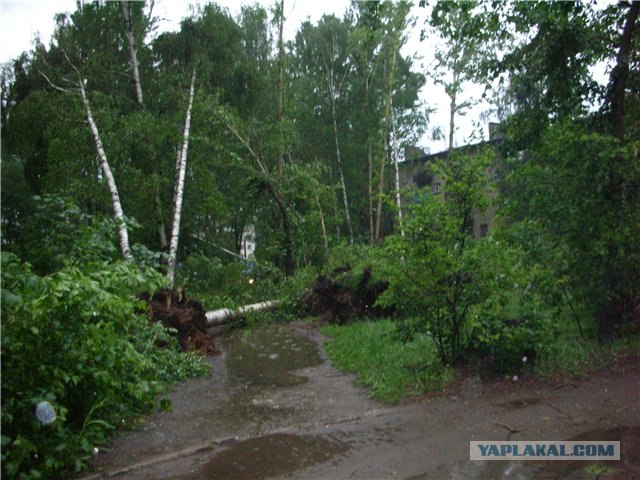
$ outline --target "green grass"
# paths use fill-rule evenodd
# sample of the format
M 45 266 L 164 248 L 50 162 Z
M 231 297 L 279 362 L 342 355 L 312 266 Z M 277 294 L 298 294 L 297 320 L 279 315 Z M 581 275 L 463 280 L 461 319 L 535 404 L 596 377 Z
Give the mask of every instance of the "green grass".
M 453 370 L 441 367 L 432 340 L 426 336 L 418 336 L 411 342 L 402 342 L 393 335 L 395 327 L 391 320 L 379 320 L 377 321 L 362 321 L 343 326 L 331 325 L 322 328 L 320 332 L 331 338 L 325 345 L 325 349 L 333 364 L 342 370 L 356 374 L 357 382 L 370 390 L 371 397 L 389 403 L 393 403 L 404 397 L 416 395 L 442 388 L 453 376 Z
M 611 343 L 601 343 L 595 340 L 566 335 L 562 335 L 539 355 L 533 372 L 541 376 L 561 375 L 576 378 L 580 378 L 605 367 L 618 358 L 634 351 L 640 351 L 640 337 L 623 338 Z

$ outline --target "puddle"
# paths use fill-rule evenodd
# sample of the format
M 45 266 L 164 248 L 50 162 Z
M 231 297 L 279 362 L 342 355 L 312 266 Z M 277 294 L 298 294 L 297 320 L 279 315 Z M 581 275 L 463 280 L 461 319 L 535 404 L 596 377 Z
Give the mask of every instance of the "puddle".
M 542 402 L 542 399 L 538 398 L 528 398 L 530 399 L 525 399 L 512 401 L 499 404 L 497 406 L 505 408 L 517 409 L 538 404 Z
M 228 346 L 227 366 L 230 376 L 246 384 L 261 386 L 280 387 L 296 385 L 303 383 L 308 379 L 302 376 L 291 374 L 291 371 L 320 364 L 322 360 L 318 352 L 317 345 L 312 341 L 294 333 L 288 326 L 267 325 L 256 329 L 239 333 L 232 338 Z
M 303 436 L 279 433 L 250 439 L 235 443 L 226 450 L 222 451 L 206 464 L 202 468 L 195 478 L 203 480 L 228 479 L 260 479 L 285 474 L 317 464 L 325 462 L 337 455 L 345 453 L 350 448 L 347 444 L 337 439 L 327 436 Z
M 537 479 L 542 480 L 580 480 L 585 479 L 594 480 L 598 479 L 617 480 L 640 479 L 640 425 L 631 427 L 617 427 L 609 429 L 599 429 L 583 433 L 567 440 L 572 441 L 621 441 L 621 461 L 523 461 L 467 461 L 446 465 L 428 474 L 411 477 L 411 480 L 426 480 L 432 478 L 445 479 L 496 480 L 500 479 L 519 480 Z

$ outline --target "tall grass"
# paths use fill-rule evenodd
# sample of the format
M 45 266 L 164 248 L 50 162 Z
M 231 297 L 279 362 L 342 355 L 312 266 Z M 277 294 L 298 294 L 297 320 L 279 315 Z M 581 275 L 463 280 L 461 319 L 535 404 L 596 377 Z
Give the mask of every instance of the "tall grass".
M 393 403 L 404 397 L 416 395 L 439 389 L 453 377 L 453 371 L 440 365 L 432 340 L 424 335 L 418 335 L 412 342 L 404 342 L 396 337 L 394 323 L 388 320 L 362 321 L 343 326 L 331 325 L 323 327 L 321 332 L 331 338 L 325 345 L 325 349 L 333 364 L 343 371 L 355 373 L 357 382 L 370 390 L 371 397 L 389 403 Z

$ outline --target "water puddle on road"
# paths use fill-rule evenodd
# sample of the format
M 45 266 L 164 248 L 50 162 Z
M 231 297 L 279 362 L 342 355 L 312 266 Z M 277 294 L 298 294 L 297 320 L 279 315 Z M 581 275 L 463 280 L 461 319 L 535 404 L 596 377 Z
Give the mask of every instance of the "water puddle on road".
M 318 365 L 322 362 L 316 343 L 298 333 L 289 326 L 271 324 L 262 326 L 249 330 L 233 332 L 226 340 L 226 364 L 230 395 L 217 405 L 211 417 L 219 437 L 256 435 L 286 426 L 299 424 L 309 419 L 308 396 L 294 388 L 308 381 L 301 369 Z
M 306 377 L 292 374 L 291 371 L 320 364 L 321 360 L 316 344 L 312 341 L 295 333 L 287 326 L 268 325 L 251 330 L 240 332 L 233 336 L 228 346 L 227 363 L 229 376 L 245 384 L 269 387 L 281 387 L 297 385 L 306 382 Z
M 640 478 L 640 425 L 630 427 L 618 427 L 607 429 L 599 429 L 583 433 L 569 439 L 569 441 L 620 441 L 621 453 L 621 461 L 518 461 L 467 461 L 446 465 L 428 474 L 417 476 L 407 480 L 447 479 L 494 480 L 500 479 L 519 480 L 537 479 L 542 480 L 580 480 L 584 479 L 593 480 L 597 479 L 622 480 Z
M 317 464 L 325 462 L 337 455 L 345 453 L 350 448 L 347 444 L 334 438 L 326 436 L 306 436 L 278 433 L 237 442 L 220 453 L 203 466 L 196 478 L 204 480 L 229 479 L 259 479 L 282 475 Z

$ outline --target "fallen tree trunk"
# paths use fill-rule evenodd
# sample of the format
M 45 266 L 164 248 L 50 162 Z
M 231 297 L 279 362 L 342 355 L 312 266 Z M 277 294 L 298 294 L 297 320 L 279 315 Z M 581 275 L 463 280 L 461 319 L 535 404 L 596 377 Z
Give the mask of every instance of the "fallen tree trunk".
M 212 311 L 206 312 L 206 316 L 207 326 L 210 327 L 221 325 L 233 322 L 244 314 L 257 311 L 270 310 L 274 308 L 278 305 L 279 301 L 267 301 L 254 304 L 251 304 L 240 307 L 236 310 L 227 309 L 225 308 Z

